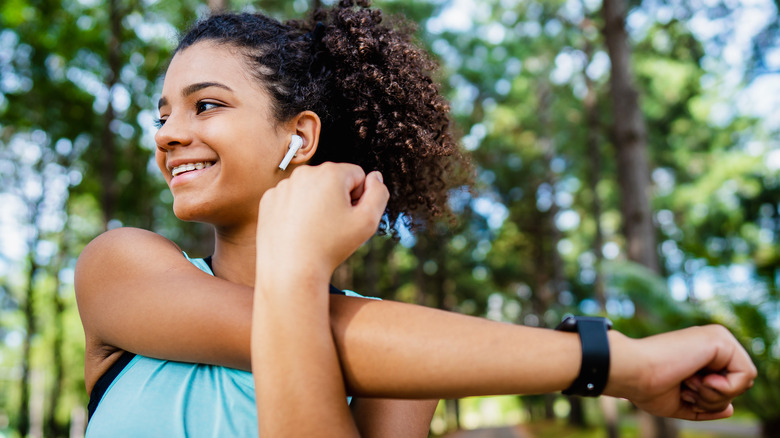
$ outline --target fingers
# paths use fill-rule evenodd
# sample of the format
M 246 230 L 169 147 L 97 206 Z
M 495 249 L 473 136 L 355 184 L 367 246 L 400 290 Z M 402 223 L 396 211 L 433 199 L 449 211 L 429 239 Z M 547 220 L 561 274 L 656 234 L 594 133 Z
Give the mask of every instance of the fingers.
M 733 398 L 743 393 L 753 385 L 753 381 L 757 374 L 756 368 L 748 354 L 729 331 L 725 327 L 716 325 L 704 327 L 711 331 L 712 342 L 716 347 L 714 356 L 708 365 L 700 374 L 689 379 L 693 384 L 698 386 L 699 392 L 709 400 L 718 396 L 728 398 Z
M 729 404 L 726 409 L 719 412 L 695 412 L 695 416 L 694 421 L 703 421 L 716 420 L 731 417 L 734 411 L 733 405 Z
M 730 332 L 721 326 L 709 326 L 704 328 L 707 332 L 712 345 L 716 346 L 714 353 L 708 364 L 699 373 L 684 380 L 680 396 L 684 402 L 683 406 L 695 414 L 696 420 L 703 420 L 723 418 L 733 413 L 732 400 L 750 388 L 756 375 L 756 369 L 745 350 L 739 344 Z
M 725 409 L 715 412 L 705 412 L 695 408 L 696 407 L 686 407 L 682 414 L 676 417 L 679 418 L 694 421 L 703 421 L 716 420 L 730 417 L 733 413 L 733 407 L 730 403 Z
M 729 406 L 733 397 L 724 394 L 716 390 L 704 383 L 704 379 L 699 376 L 695 376 L 688 379 L 684 382 L 685 387 L 681 392 L 681 398 L 690 405 L 694 411 L 701 413 L 721 412 Z M 724 376 L 717 376 L 722 378 Z
M 735 385 L 730 381 L 734 376 L 718 373 L 704 375 L 697 375 L 685 380 L 684 383 L 685 388 L 681 394 L 681 398 L 687 402 L 693 405 L 695 409 L 701 412 L 720 412 L 727 408 L 735 397 L 742 393 L 747 386 L 744 382 L 749 377 L 745 376 L 739 377 L 738 381 Z
M 708 409 L 703 407 L 701 402 L 695 392 L 685 390 L 681 393 L 681 397 L 684 402 L 680 406 L 677 412 L 671 417 L 695 421 L 703 421 L 719 419 L 730 417 L 733 413 L 733 406 L 729 401 L 717 408 Z
M 350 164 L 350 168 L 345 168 L 347 178 L 345 181 L 350 192 L 351 202 L 353 206 L 361 205 L 363 210 L 367 213 L 374 212 L 375 215 L 381 216 L 389 198 L 389 193 L 383 182 L 382 174 L 378 171 L 371 172 L 367 175 L 364 174 L 362 168 Z
M 289 177 L 282 181 L 273 189 L 268 191 L 261 201 L 260 216 L 258 223 L 258 237 L 264 232 L 272 235 L 270 239 L 279 239 L 280 235 L 284 236 L 284 247 L 289 248 L 290 256 L 300 260 L 302 251 L 310 259 L 309 263 L 316 263 L 329 270 L 342 262 L 375 233 L 389 198 L 388 191 L 379 172 L 372 172 L 367 175 L 360 166 L 346 163 L 325 163 L 317 166 L 301 166 L 295 169 Z M 316 221 L 317 227 L 311 226 Z
M 639 407 L 657 415 L 668 416 L 691 420 L 710 420 L 728 417 L 733 413 L 732 400 L 751 387 L 756 374 L 756 369 L 746 352 L 728 330 L 721 326 L 711 325 L 687 329 L 647 338 L 650 348 L 663 347 L 655 354 L 663 360 L 656 361 L 655 367 L 651 367 L 652 385 L 639 387 L 639 393 L 632 399 Z
M 740 345 L 737 345 L 738 351 L 730 366 L 729 366 L 725 375 L 715 374 L 708 375 L 704 379 L 704 384 L 721 393 L 735 397 L 752 387 L 757 374 L 757 370 L 747 353 Z
M 364 215 L 374 223 L 374 228 L 384 212 L 389 196 L 389 192 L 387 188 L 384 184 L 382 174 L 378 171 L 373 171 L 366 175 L 361 167 L 354 165 L 341 163 L 336 165 L 339 172 L 343 172 L 344 182 L 349 192 L 351 203 L 355 207 L 355 212 L 359 215 Z
M 712 374 L 708 375 L 703 378 L 703 386 L 704 388 L 728 397 L 734 398 L 751 388 L 753 386 L 756 373 L 754 365 L 750 362 L 750 368 L 745 371 L 734 372 L 730 372 L 724 375 L 718 374 Z
M 725 327 L 718 325 L 711 325 L 704 328 L 710 331 L 711 342 L 716 346 L 715 354 L 706 369 L 714 373 L 705 379 L 716 385 L 720 385 L 720 389 L 725 392 L 738 391 L 734 395 L 739 394 L 751 386 L 753 380 L 758 373 L 748 354 L 729 331 Z M 726 380 L 717 379 L 718 374 L 725 376 Z
M 381 173 L 377 171 L 373 171 L 366 176 L 362 194 L 360 198 L 355 204 L 363 212 L 370 215 L 378 220 L 384 212 L 389 196 L 389 192 L 383 181 Z
M 353 164 L 345 163 L 326 163 L 320 166 L 322 171 L 341 181 L 349 196 L 350 202 L 352 206 L 363 205 L 360 209 L 364 213 L 374 213 L 373 216 L 381 217 L 389 197 L 389 193 L 383 183 L 383 179 L 380 172 L 374 171 L 366 175 L 361 167 Z
M 345 163 L 325 163 L 321 165 L 324 171 L 333 171 L 333 174 L 343 178 L 343 183 L 345 184 L 345 188 L 350 195 L 351 201 L 353 205 L 360 199 L 364 191 L 364 186 L 366 175 L 361 167 L 353 164 Z

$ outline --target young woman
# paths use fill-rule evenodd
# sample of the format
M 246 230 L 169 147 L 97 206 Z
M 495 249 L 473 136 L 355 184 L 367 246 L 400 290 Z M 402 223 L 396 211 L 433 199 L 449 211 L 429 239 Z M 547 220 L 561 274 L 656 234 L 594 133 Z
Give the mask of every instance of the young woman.
M 602 376 L 580 390 L 628 398 L 639 407 L 657 415 L 703 420 L 730 416 L 732 399 L 750 386 L 756 369 L 729 331 L 717 326 L 696 327 L 636 341 L 602 327 L 600 345 L 611 350 L 597 366 L 583 366 L 592 355 L 585 334 L 563 332 L 502 324 L 416 306 L 347 296 L 328 285 L 333 269 L 375 232 L 382 216 L 389 226 L 403 213 L 422 222 L 439 211 L 452 184 L 450 169 L 462 161 L 448 132 L 447 106 L 427 73 L 433 67 L 424 54 L 410 43 L 408 34 L 382 26 L 380 12 L 347 0 L 309 20 L 282 24 L 261 15 L 217 15 L 197 24 L 181 41 L 167 71 L 161 97 L 156 160 L 174 196 L 174 210 L 179 219 L 212 223 L 216 231 L 215 253 L 210 260 L 190 260 L 172 241 L 139 229 L 117 229 L 101 235 L 84 249 L 77 266 L 76 291 L 86 337 L 85 379 L 91 397 L 88 436 L 244 436 L 259 433 L 264 436 L 426 436 L 436 398 L 485 394 L 540 393 L 576 387 L 587 371 Z

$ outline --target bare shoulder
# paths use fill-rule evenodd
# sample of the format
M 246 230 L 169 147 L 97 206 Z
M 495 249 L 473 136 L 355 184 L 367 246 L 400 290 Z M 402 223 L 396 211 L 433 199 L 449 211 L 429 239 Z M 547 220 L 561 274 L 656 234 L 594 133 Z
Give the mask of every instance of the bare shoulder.
M 141 229 L 126 227 L 108 231 L 93 239 L 84 249 L 80 255 L 76 265 L 75 276 L 75 285 L 77 300 L 81 301 L 88 298 L 91 293 L 97 290 L 107 291 L 106 285 L 114 285 L 123 278 L 148 274 L 148 267 L 156 265 L 167 270 L 173 265 L 179 265 L 183 266 L 189 264 L 183 256 L 182 252 L 176 244 L 168 239 L 153 232 Z
M 172 241 L 151 231 L 127 227 L 108 231 L 95 238 L 84 248 L 77 262 L 75 272 L 75 289 L 78 306 L 85 332 L 89 337 L 93 328 L 92 321 L 99 318 L 105 311 L 106 300 L 111 300 L 119 294 L 126 298 L 128 294 L 143 294 L 139 286 L 149 281 L 155 281 L 175 269 L 198 270 L 184 256 L 180 248 Z
M 76 268 L 77 276 L 84 274 L 89 275 L 95 272 L 90 268 L 108 267 L 136 259 L 138 255 L 146 254 L 150 251 L 160 251 L 159 255 L 181 253 L 177 245 L 168 239 L 153 232 L 137 228 L 124 227 L 105 232 L 95 238 L 85 247 L 80 256 Z
M 148 267 L 156 265 L 163 269 L 168 269 L 173 265 L 189 263 L 182 255 L 181 250 L 171 241 L 153 232 L 135 228 L 118 228 L 104 233 L 95 238 L 84 248 L 77 262 L 75 276 L 75 292 L 85 334 L 85 375 L 88 391 L 93 386 L 96 379 L 106 371 L 121 355 L 124 350 L 106 341 L 104 330 L 106 320 L 113 318 L 116 314 L 108 303 L 117 302 L 117 294 L 127 295 L 131 292 L 130 285 L 137 282 L 137 275 L 145 276 L 154 275 Z

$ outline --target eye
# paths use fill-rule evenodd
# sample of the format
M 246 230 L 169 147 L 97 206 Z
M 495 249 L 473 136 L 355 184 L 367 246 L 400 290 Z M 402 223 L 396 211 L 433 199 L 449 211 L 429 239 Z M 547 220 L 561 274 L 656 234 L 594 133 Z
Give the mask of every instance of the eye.
M 196 114 L 199 114 L 205 111 L 222 106 L 218 104 L 217 103 L 204 101 L 200 101 L 196 103 Z
M 165 124 L 166 120 L 167 119 L 159 118 L 157 119 L 155 119 L 153 123 L 156 128 L 159 129 Z

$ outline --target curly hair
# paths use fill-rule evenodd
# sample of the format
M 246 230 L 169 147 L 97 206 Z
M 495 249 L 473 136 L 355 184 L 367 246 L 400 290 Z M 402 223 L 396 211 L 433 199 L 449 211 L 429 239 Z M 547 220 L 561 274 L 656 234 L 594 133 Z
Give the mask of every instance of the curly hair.
M 317 113 L 322 122 L 320 144 L 311 164 L 329 161 L 355 163 L 367 171 L 380 170 L 391 195 L 381 229 L 395 231 L 398 218 L 402 217 L 408 227 L 424 224 L 449 211 L 446 200 L 451 189 L 470 181 L 470 166 L 467 159 L 460 151 L 450 129 L 449 106 L 431 76 L 437 65 L 426 52 L 412 43 L 412 27 L 405 24 L 397 29 L 383 25 L 382 11 L 370 8 L 370 0 L 341 0 L 335 7 L 316 11 L 306 20 L 292 20 L 282 23 L 261 14 L 217 14 L 199 22 L 181 39 L 176 51 L 182 50 L 200 41 L 207 40 L 240 48 L 246 56 L 250 69 L 271 96 L 273 118 L 283 123 L 306 109 Z

